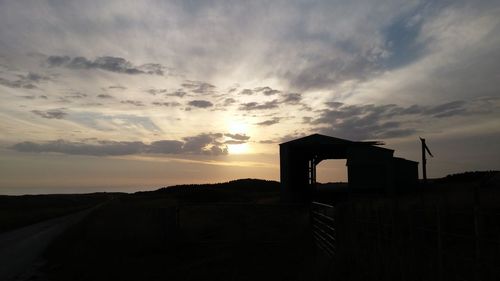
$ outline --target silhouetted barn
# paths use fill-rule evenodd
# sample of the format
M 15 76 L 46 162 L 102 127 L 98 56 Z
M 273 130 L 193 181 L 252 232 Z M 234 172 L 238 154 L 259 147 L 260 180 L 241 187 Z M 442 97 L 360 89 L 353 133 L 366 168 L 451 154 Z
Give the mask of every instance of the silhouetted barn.
M 352 141 L 318 134 L 315 134 L 280 144 L 280 170 L 282 199 L 286 201 L 300 201 L 309 200 L 316 182 L 316 167 L 321 161 L 329 159 L 347 159 L 347 168 L 349 188 L 360 190 L 367 189 L 372 190 L 376 189 L 388 191 L 416 184 L 418 180 L 418 162 L 393 157 L 394 150 L 379 147 L 380 142 L 372 141 L 365 142 L 359 141 Z

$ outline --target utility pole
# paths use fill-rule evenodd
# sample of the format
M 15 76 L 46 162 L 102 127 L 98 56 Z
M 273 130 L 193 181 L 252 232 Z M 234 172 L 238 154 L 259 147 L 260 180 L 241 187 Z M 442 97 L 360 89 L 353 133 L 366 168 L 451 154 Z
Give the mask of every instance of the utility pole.
M 427 160 L 426 159 L 426 152 L 432 157 L 433 157 L 432 153 L 430 151 L 425 142 L 425 139 L 420 137 L 422 154 L 422 171 L 424 183 L 427 183 L 426 164 Z

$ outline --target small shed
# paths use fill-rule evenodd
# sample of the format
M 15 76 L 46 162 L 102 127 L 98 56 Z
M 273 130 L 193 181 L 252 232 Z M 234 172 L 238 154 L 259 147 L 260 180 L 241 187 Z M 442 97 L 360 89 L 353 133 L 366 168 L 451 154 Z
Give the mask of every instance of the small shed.
M 352 141 L 318 134 L 315 134 L 280 144 L 280 171 L 282 200 L 287 201 L 306 201 L 310 199 L 316 183 L 316 166 L 322 161 L 328 159 L 347 159 L 348 184 L 350 189 L 363 190 L 368 189 L 390 191 L 396 188 L 402 188 L 407 185 L 417 184 L 418 178 L 418 162 L 393 157 L 394 150 L 380 147 L 382 143 L 377 141 Z

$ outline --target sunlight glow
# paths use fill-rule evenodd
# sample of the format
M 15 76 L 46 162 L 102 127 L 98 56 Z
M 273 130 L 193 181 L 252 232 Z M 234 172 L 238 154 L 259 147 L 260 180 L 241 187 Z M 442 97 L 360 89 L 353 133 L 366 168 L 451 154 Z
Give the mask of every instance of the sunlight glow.
M 228 153 L 231 154 L 243 154 L 250 153 L 250 151 L 251 151 L 249 146 L 248 143 L 244 143 L 242 144 L 229 144 L 228 147 Z
M 229 132 L 233 134 L 247 134 L 248 132 L 248 124 L 243 122 L 244 121 L 230 121 L 229 125 L 228 126 Z

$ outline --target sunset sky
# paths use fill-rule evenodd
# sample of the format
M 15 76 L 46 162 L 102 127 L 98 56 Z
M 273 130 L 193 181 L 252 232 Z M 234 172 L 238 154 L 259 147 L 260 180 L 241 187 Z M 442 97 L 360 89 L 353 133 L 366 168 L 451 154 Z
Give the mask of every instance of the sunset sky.
M 148 190 L 173 184 L 218 182 L 247 177 L 279 180 L 279 143 L 298 137 L 316 133 L 354 140 L 381 140 L 400 157 L 420 161 L 419 135 L 425 138 L 435 157 L 428 160 L 428 173 L 431 178 L 471 170 L 500 169 L 500 3 L 496 1 L 125 1 L 32 1 L 0 0 L 0 194 L 51 193 Z M 319 166 L 319 181 L 345 181 L 345 161 L 330 161 Z

